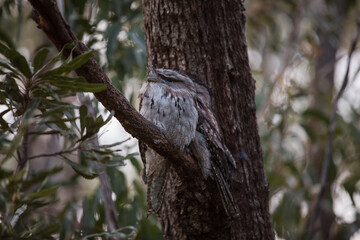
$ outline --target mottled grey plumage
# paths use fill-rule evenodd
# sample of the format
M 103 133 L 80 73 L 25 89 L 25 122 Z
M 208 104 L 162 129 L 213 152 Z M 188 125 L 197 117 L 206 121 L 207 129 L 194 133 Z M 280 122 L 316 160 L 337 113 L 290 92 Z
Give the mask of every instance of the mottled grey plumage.
M 193 81 L 193 79 L 187 75 L 170 69 L 152 69 L 148 75 L 147 80 L 143 85 L 140 91 L 140 113 L 147 119 L 152 122 L 160 128 L 171 143 L 180 148 L 189 147 L 199 163 L 203 175 L 206 180 L 209 177 L 214 178 L 221 193 L 223 204 L 228 215 L 233 216 L 237 214 L 237 209 L 224 177 L 228 175 L 228 163 L 232 164 L 235 168 L 235 162 L 231 154 L 223 142 L 216 119 L 211 109 L 210 99 L 208 91 L 205 87 Z M 168 177 L 169 161 L 164 158 L 151 149 L 140 143 L 140 152 L 144 163 L 145 169 L 143 177 L 148 186 L 148 208 L 156 213 L 160 210 L 162 204 L 165 186 Z

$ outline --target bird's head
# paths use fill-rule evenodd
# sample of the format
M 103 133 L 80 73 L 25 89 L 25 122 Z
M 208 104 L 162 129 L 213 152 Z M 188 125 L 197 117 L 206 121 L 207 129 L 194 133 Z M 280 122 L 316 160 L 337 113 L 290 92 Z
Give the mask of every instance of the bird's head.
M 188 90 L 192 92 L 195 92 L 195 85 L 192 79 L 187 75 L 183 73 L 174 70 L 158 68 L 159 69 L 152 68 L 149 72 L 147 78 L 148 83 L 153 83 L 163 85 L 164 87 L 168 87 L 175 91 L 178 90 Z

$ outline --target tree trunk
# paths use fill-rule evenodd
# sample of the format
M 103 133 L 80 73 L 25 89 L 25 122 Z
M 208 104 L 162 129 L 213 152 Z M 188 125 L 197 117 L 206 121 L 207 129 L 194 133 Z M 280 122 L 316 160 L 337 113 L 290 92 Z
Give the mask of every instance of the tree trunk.
M 271 224 L 268 206 L 269 197 L 268 184 L 263 170 L 262 153 L 256 120 L 254 95 L 255 89 L 255 83 L 250 72 L 245 35 L 245 23 L 244 8 L 241 1 L 189 1 L 175 0 L 171 1 L 157 0 L 143 0 L 143 10 L 146 36 L 147 56 L 148 67 L 167 68 L 179 70 L 195 75 L 197 79 L 208 87 L 212 100 L 213 109 L 217 117 L 227 145 L 238 162 L 237 169 L 232 169 L 230 188 L 240 212 L 240 217 L 236 219 L 227 218 L 223 209 L 218 191 L 214 183 L 205 182 L 200 174 L 195 176 L 184 176 L 172 165 L 164 203 L 160 216 L 165 238 L 173 239 L 275 239 Z M 245 152 L 249 159 L 244 159 Z

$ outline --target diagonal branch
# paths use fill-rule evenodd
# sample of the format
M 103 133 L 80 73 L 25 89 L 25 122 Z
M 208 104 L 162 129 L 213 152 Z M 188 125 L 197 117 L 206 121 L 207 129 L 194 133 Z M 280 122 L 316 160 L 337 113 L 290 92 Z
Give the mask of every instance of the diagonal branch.
M 63 156 L 61 155 L 71 153 L 79 149 L 79 146 L 76 146 L 76 147 L 69 149 L 56 152 L 47 154 L 41 154 L 28 157 L 28 160 L 30 160 L 43 157 L 51 157 L 60 156 L 58 155 Z
M 179 166 L 178 170 L 189 176 L 189 172 L 192 171 L 195 162 L 193 158 L 187 153 L 176 148 L 167 140 L 163 134 L 155 125 L 148 121 L 135 110 L 124 96 L 111 84 L 109 79 L 93 56 L 88 62 L 75 71 L 77 74 L 84 77 L 89 83 L 101 83 L 106 84 L 107 89 L 101 92 L 93 94 L 109 111 L 114 111 L 114 115 L 119 121 L 125 129 L 128 132 L 134 137 L 139 139 L 145 143 L 160 154 L 166 157 Z M 83 43 L 79 41 L 71 30 L 69 26 L 61 15 L 55 1 L 49 0 L 29 0 L 34 9 L 32 17 L 38 25 L 38 28 L 42 29 L 49 39 L 55 46 L 60 51 L 65 44 L 76 42 L 77 46 L 72 53 L 74 57 L 86 52 L 89 50 Z M 64 57 L 68 57 L 71 51 L 64 51 Z

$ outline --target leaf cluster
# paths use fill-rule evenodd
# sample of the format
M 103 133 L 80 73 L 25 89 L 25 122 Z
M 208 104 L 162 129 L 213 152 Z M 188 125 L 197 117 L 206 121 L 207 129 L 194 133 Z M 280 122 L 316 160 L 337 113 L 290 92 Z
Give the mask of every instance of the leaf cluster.
M 0 239 L 75 239 L 82 238 L 86 239 L 101 238 L 135 239 L 150 227 L 153 232 L 148 236 L 162 237 L 156 221 L 153 217 L 146 219 L 146 208 L 143 188 L 136 179 L 133 183 L 136 189 L 134 194 L 128 189 L 125 176 L 117 167 L 123 166 L 125 160 L 130 160 L 137 169 L 137 175 L 141 170 L 135 154 L 121 155 L 119 147 L 124 141 L 106 145 L 97 144 L 97 137 L 101 129 L 112 119 L 112 112 L 105 119 L 97 112 L 95 103 L 87 104 L 77 101 L 77 94 L 85 92 L 99 92 L 107 87 L 103 84 L 89 84 L 81 77 L 72 76 L 72 72 L 86 63 L 93 54 L 92 51 L 73 58 L 71 53 L 69 58 L 61 61 L 62 53 L 65 49 L 72 51 L 76 44 L 67 45 L 60 53 L 52 57 L 49 49 L 43 48 L 36 53 L 32 61 L 28 61 L 20 52 L 0 41 L 0 154 L 0 188 Z M 59 189 L 79 186 L 79 175 L 86 179 L 95 179 L 99 174 L 96 164 L 103 164 L 110 179 L 117 212 L 121 221 L 121 228 L 114 232 L 109 232 L 106 226 L 104 197 L 100 187 L 96 188 L 94 194 L 82 200 L 81 208 L 78 207 L 76 198 L 59 208 Z M 54 157 L 60 159 L 76 173 L 70 180 L 55 181 L 57 175 L 64 172 L 61 166 L 38 172 L 31 171 L 28 163 L 39 159 L 50 160 Z M 31 155 L 27 155 L 29 143 L 43 136 L 52 136 L 62 140 L 63 144 L 62 150 Z M 6 165 L 12 166 L 17 161 L 17 168 L 13 173 Z M 78 160 L 73 158 L 78 155 Z

